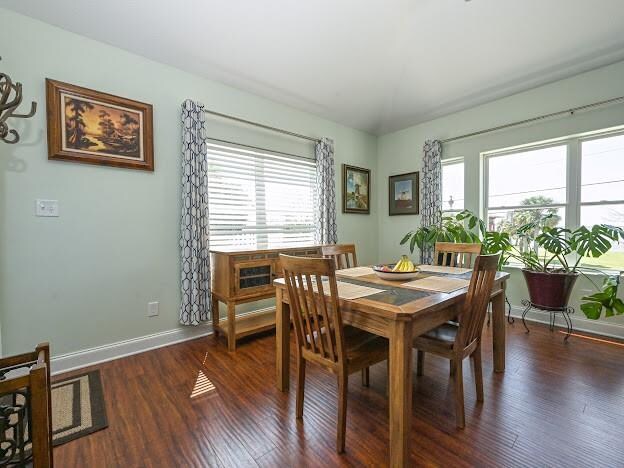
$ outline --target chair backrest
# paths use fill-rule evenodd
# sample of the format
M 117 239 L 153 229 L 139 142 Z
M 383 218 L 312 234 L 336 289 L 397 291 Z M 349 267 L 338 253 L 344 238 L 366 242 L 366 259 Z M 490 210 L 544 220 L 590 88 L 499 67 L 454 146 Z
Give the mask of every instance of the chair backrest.
M 288 292 L 291 312 L 293 318 L 298 348 L 317 355 L 315 360 L 332 368 L 345 363 L 343 324 L 339 306 L 334 260 L 327 258 L 308 258 L 289 256 L 281 254 L 280 259 Z M 329 293 L 326 298 L 325 292 Z
M 6 425 L 0 424 L 0 430 L 5 431 L 0 436 L 3 447 L 9 449 L 0 462 L 1 466 L 25 466 L 31 461 L 33 468 L 49 468 L 53 466 L 51 408 L 50 359 L 49 343 L 44 343 L 37 346 L 35 351 L 0 359 L 0 400 L 5 406 Z M 12 373 L 20 368 L 22 372 Z
M 441 242 L 436 242 L 435 246 L 434 263 L 436 265 L 448 266 L 466 268 L 471 268 L 473 256 L 480 255 L 481 249 L 481 244 L 475 243 L 463 243 Z
M 323 245 L 321 248 L 322 257 L 327 258 L 331 258 L 335 260 L 336 269 L 350 268 L 358 266 L 357 261 L 355 246 L 354 244 L 332 244 L 330 245 Z
M 481 337 L 483 326 L 488 305 L 491 299 L 491 293 L 498 266 L 499 254 L 491 255 L 479 255 L 476 259 L 467 294 L 462 311 L 459 318 L 459 329 L 455 344 L 455 350 L 463 349 Z

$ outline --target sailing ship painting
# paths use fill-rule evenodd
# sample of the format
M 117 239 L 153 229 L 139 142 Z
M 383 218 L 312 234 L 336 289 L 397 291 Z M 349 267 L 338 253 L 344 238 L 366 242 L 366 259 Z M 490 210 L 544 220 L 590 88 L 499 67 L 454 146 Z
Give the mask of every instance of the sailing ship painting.
M 108 155 L 116 157 L 142 159 L 141 148 L 141 113 L 134 110 L 108 105 L 79 97 L 63 94 L 64 114 L 64 132 L 63 145 L 66 150 L 81 151 Z
M 46 83 L 46 95 L 48 134 L 48 159 L 53 160 L 60 160 L 86 164 L 109 166 L 150 171 L 154 171 L 153 122 L 153 106 L 149 104 L 54 80 L 47 78 Z

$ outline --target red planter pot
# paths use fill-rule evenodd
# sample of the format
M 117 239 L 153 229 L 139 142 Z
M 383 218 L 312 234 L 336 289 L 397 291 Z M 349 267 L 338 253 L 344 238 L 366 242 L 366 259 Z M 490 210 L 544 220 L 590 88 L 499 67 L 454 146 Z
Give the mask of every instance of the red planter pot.
M 522 269 L 528 289 L 530 300 L 535 306 L 547 309 L 562 309 L 567 307 L 571 292 L 579 275 L 578 273 L 550 273 L 538 272 Z

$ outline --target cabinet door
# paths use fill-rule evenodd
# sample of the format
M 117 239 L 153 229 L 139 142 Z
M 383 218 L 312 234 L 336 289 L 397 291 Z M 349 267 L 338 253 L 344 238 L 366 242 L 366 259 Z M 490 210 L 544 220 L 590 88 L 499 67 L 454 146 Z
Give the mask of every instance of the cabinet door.
M 241 296 L 258 293 L 264 291 L 269 291 L 273 289 L 272 282 L 275 276 L 274 265 L 271 260 L 264 259 L 253 261 L 235 263 L 234 268 L 235 285 L 234 286 L 235 294 Z

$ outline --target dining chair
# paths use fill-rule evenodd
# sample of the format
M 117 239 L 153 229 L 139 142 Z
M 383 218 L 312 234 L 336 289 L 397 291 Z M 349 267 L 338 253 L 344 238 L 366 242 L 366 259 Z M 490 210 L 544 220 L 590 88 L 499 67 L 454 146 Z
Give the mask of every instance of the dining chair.
M 306 361 L 318 364 L 338 376 L 337 453 L 343 453 L 345 446 L 348 376 L 352 373 L 366 369 L 370 366 L 388 359 L 388 343 L 386 339 L 350 326 L 344 326 L 340 309 L 334 262 L 331 258 L 308 258 L 288 256 L 281 254 L 280 261 L 283 269 L 296 336 L 297 365 L 296 418 L 302 419 L 303 413 Z
M 321 246 L 321 253 L 324 258 L 331 258 L 335 260 L 336 269 L 350 268 L 358 266 L 355 245 L 353 244 L 331 244 Z
M 463 378 L 463 360 L 468 357 L 472 358 L 474 368 L 477 399 L 480 403 L 484 400 L 481 351 L 481 340 L 484 321 L 497 269 L 499 254 L 478 256 L 475 262 L 466 297 L 459 314 L 458 323 L 448 322 L 423 335 L 414 338 L 413 345 L 417 350 L 417 376 L 423 375 L 424 359 L 427 352 L 449 359 L 454 370 L 450 379 L 454 379 L 456 423 L 458 428 L 463 428 L 465 424 Z
M 438 265 L 465 268 L 471 268 L 473 255 L 479 255 L 481 251 L 481 244 L 477 243 L 463 243 L 441 242 L 436 242 L 435 247 L 434 260 L 434 264 Z

